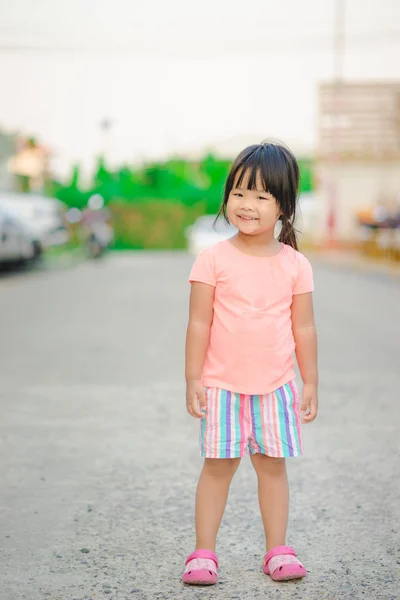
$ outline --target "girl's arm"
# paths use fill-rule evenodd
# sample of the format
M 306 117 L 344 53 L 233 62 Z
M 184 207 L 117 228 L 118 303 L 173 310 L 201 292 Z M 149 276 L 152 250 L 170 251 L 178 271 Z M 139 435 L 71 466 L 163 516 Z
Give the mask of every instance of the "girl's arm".
M 204 362 L 209 341 L 210 332 L 213 316 L 213 307 L 215 287 L 204 283 L 196 282 L 192 282 L 191 287 L 189 313 L 189 319 L 186 338 L 185 363 L 186 393 L 187 410 L 194 417 L 202 418 L 204 415 L 199 408 L 199 402 L 201 408 L 205 408 L 206 404 L 204 390 L 202 385 L 201 378 Z
M 296 356 L 300 372 L 304 385 L 303 390 L 301 411 L 309 411 L 303 418 L 303 423 L 310 423 L 316 418 L 318 410 L 318 371 L 317 348 L 317 336 L 314 319 L 312 293 L 294 294 L 291 309 L 292 326 L 295 343 L 295 348 Z

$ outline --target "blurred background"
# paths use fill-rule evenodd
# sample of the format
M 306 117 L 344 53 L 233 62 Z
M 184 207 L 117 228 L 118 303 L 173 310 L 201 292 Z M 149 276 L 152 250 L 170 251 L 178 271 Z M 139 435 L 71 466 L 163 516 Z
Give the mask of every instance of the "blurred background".
M 347 250 L 394 263 L 400 257 L 400 64 L 400 6 L 394 1 L 339 0 L 273 3 L 253 0 L 245 11 L 231 2 L 205 2 L 197 8 L 178 0 L 169 3 L 147 2 L 72 0 L 66 4 L 41 0 L 33 7 L 27 0 L 17 0 L 11 5 L 1 2 L 0 49 L 1 92 L 0 103 L 0 258 L 2 262 L 35 260 L 44 252 L 88 248 L 91 255 L 100 255 L 103 249 L 198 249 L 215 239 L 210 218 L 196 222 L 201 215 L 214 215 L 220 203 L 223 185 L 231 161 L 244 146 L 270 137 L 284 140 L 298 156 L 302 173 L 299 224 L 303 248 Z

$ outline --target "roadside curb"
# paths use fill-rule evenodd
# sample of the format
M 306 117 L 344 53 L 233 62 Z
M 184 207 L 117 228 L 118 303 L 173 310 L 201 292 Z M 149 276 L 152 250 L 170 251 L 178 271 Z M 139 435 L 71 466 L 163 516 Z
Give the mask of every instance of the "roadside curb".
M 357 272 L 368 273 L 376 275 L 382 275 L 394 280 L 400 281 L 400 265 L 396 265 L 374 260 L 369 260 L 357 254 L 331 251 L 310 251 L 306 253 L 310 260 L 317 263 L 317 262 L 336 267 L 345 268 Z

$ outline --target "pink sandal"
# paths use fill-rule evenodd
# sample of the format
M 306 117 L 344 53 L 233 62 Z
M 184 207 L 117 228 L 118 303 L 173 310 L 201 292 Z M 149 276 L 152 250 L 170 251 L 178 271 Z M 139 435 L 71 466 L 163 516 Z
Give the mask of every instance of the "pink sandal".
M 307 571 L 297 558 L 296 554 L 293 548 L 286 546 L 278 546 L 267 553 L 264 558 L 263 570 L 265 574 L 269 575 L 274 581 L 284 581 L 306 577 Z
M 208 550 L 195 550 L 187 559 L 185 563 L 185 570 L 182 579 L 183 583 L 193 585 L 213 585 L 217 583 L 218 575 L 218 560 L 216 554 Z

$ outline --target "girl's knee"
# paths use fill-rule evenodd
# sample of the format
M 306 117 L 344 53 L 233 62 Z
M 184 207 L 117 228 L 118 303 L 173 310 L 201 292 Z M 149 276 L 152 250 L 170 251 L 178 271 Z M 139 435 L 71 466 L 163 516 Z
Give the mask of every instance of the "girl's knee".
M 221 459 L 205 459 L 203 470 L 209 475 L 217 477 L 232 477 L 236 471 L 240 463 L 241 458 L 223 458 Z
M 264 475 L 277 476 L 281 475 L 286 472 L 286 462 L 285 458 L 277 458 L 268 456 L 261 454 L 257 454 L 252 457 L 252 462 L 255 470 L 258 475 Z

